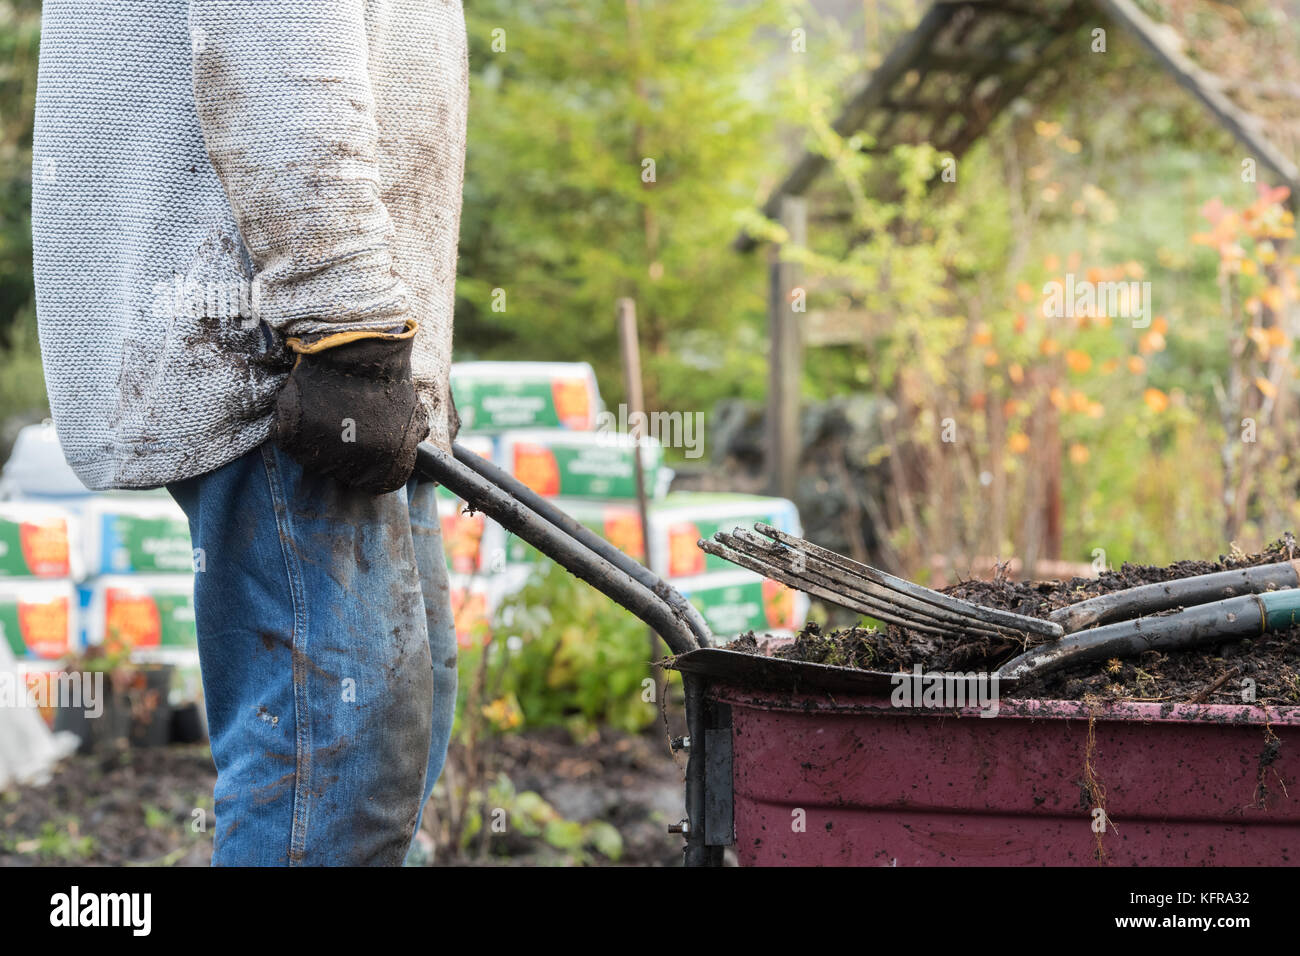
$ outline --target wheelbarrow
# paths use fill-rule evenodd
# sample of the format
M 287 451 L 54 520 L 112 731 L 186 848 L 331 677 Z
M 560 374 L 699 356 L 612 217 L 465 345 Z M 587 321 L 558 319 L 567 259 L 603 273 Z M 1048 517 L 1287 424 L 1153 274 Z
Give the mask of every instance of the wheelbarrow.
M 1255 865 L 1300 864 L 1300 707 L 1000 700 L 994 717 L 987 706 L 899 706 L 902 676 L 741 653 L 719 648 L 698 611 L 671 586 L 489 461 L 457 445 L 452 455 L 422 444 L 416 468 L 648 623 L 665 642 L 683 679 L 687 733 L 672 746 L 687 753 L 684 820 L 669 829 L 683 834 L 686 866 L 718 866 L 729 845 L 742 865 L 1059 865 L 1068 864 Z

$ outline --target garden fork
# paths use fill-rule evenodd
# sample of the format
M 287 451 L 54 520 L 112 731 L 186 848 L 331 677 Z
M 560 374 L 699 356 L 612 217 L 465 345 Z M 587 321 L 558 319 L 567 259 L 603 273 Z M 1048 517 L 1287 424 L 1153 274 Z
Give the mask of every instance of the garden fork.
M 897 626 L 924 633 L 1051 639 L 1061 638 L 1065 632 L 1059 623 L 983 606 L 938 592 L 853 560 L 763 523 L 754 525 L 756 533 L 743 529 L 716 533 L 712 540 L 700 540 L 697 545 L 703 550 L 809 594 Z

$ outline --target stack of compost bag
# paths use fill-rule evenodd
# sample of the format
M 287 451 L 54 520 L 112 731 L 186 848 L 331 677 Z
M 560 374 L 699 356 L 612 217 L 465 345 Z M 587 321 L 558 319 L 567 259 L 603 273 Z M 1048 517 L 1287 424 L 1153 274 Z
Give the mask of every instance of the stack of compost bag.
M 457 441 L 499 466 L 626 553 L 643 562 L 649 545 L 651 569 L 670 581 L 700 608 L 713 631 L 723 637 L 754 630 L 775 634 L 800 628 L 808 611 L 806 596 L 701 552 L 695 542 L 718 531 L 765 522 L 796 535 L 801 530 L 795 505 L 785 499 L 737 494 L 666 493 L 672 477 L 659 442 L 652 436 L 639 444 L 649 508 L 648 543 L 641 531 L 635 475 L 636 440 L 609 427 L 593 370 L 588 363 L 477 362 L 454 364 L 451 377 L 453 394 L 463 426 Z M 526 543 L 482 515 L 465 515 L 463 503 L 441 490 L 440 514 L 452 583 L 458 638 L 464 647 L 488 637 L 488 621 L 501 600 L 520 588 L 545 559 Z
M 200 692 L 193 599 L 194 557 L 184 514 L 165 491 L 93 493 L 84 488 L 66 464 L 51 425 L 34 425 L 22 430 L 0 477 L 0 638 L 6 641 L 21 671 L 33 676 L 59 669 L 67 659 L 95 646 L 135 661 L 173 664 L 176 670 L 172 704 L 198 699 Z

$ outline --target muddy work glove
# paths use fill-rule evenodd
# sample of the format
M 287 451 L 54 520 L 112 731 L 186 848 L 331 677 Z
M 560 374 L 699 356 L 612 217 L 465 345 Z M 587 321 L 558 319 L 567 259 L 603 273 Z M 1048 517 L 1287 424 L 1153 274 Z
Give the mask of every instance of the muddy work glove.
M 413 472 L 417 445 L 428 436 L 429 423 L 412 381 L 411 354 L 417 323 L 409 321 L 393 330 L 368 330 L 325 333 L 286 339 L 298 357 L 276 402 L 273 436 L 282 449 L 309 470 L 376 495 L 402 488 Z

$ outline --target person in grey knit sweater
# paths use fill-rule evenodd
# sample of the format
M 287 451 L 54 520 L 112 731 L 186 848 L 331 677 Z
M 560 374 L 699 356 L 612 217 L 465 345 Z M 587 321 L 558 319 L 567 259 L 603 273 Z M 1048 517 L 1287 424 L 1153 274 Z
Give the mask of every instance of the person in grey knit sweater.
M 454 0 L 45 0 L 33 151 L 33 247 L 41 346 L 53 418 L 68 462 L 90 489 L 166 487 L 187 512 L 196 551 L 195 607 L 212 748 L 217 770 L 214 864 L 397 864 L 403 862 L 444 759 L 454 710 L 456 648 L 433 487 L 410 477 L 419 440 L 448 448 L 458 426 L 448 387 L 469 74 L 463 12 Z

